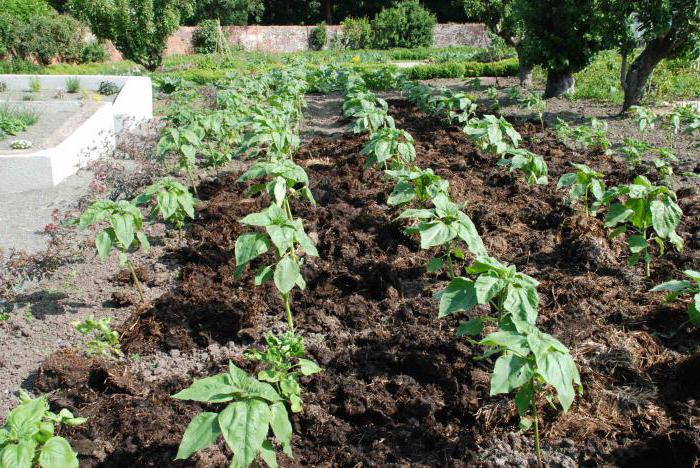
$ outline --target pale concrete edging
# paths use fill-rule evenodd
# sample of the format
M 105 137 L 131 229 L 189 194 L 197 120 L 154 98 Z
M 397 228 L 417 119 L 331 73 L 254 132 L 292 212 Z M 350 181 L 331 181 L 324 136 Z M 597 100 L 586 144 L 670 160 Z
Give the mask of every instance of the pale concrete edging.
M 125 129 L 146 119 L 152 118 L 152 87 L 150 78 L 144 77 L 109 76 L 79 76 L 81 88 L 96 91 L 101 81 L 111 81 L 122 88 L 114 102 L 101 104 L 94 113 L 61 142 L 52 147 L 34 151 L 30 150 L 18 151 L 0 154 L 0 192 L 13 193 L 52 187 L 74 173 L 88 162 L 114 151 L 116 142 L 115 135 Z M 9 90 L 27 90 L 31 78 L 39 78 L 43 88 L 63 88 L 68 75 L 0 75 L 0 81 L 5 82 Z

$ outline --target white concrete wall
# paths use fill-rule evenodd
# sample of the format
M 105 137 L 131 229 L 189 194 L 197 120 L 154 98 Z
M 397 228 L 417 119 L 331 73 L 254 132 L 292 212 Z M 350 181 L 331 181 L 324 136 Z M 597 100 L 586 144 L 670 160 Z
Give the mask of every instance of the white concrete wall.
M 80 76 L 82 89 L 97 90 L 100 81 L 112 81 L 122 88 L 114 103 L 104 103 L 84 122 L 59 144 L 53 147 L 36 151 L 3 152 L 0 156 L 0 192 L 21 192 L 52 187 L 74 173 L 87 162 L 114 151 L 116 134 L 125 128 L 152 117 L 152 87 L 150 78 L 143 77 L 93 76 Z M 0 75 L 0 81 L 5 82 L 9 90 L 25 90 L 29 88 L 30 79 L 34 77 L 29 75 Z M 67 75 L 38 75 L 43 89 L 64 88 Z M 40 108 L 41 102 L 33 102 L 31 106 Z

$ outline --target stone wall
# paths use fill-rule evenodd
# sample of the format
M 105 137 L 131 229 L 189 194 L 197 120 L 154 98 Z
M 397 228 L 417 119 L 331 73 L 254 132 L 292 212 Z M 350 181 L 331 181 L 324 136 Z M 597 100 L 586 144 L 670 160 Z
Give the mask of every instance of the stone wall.
M 229 41 L 233 47 L 239 46 L 246 50 L 252 51 L 279 52 L 292 52 L 309 50 L 309 40 L 311 32 L 315 26 L 268 26 L 253 25 L 249 26 L 232 26 L 224 27 L 229 36 Z M 467 24 L 447 23 L 436 25 L 434 33 L 434 46 L 441 47 L 462 45 L 479 46 L 486 46 L 489 42 L 484 24 Z M 166 55 L 183 54 L 192 54 L 191 43 L 192 34 L 197 27 L 188 27 L 182 26 L 168 41 Z M 329 37 L 333 37 L 340 29 L 340 25 L 327 26 Z M 109 48 L 112 60 L 119 60 L 122 56 L 110 44 Z

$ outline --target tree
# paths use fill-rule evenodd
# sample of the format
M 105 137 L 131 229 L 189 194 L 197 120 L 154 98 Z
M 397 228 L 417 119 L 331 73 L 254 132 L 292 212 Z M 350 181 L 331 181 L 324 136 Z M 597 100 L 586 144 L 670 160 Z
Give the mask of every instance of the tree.
M 590 63 L 597 52 L 610 45 L 606 40 L 610 26 L 606 24 L 609 19 L 600 7 L 602 0 L 528 0 L 518 4 L 517 14 L 523 21 L 524 33 L 520 47 L 525 60 L 534 65 L 540 65 L 548 71 L 544 98 L 556 97 L 574 90 L 574 73 L 583 69 Z
M 419 47 L 428 47 L 432 45 L 434 29 L 436 22 L 436 17 L 422 6 L 418 0 L 403 0 L 394 7 L 382 10 L 372 21 L 372 29 L 374 33 L 374 46 L 380 49 L 386 49 L 396 47 L 414 48 Z
M 263 0 L 196 0 L 192 17 L 187 20 L 188 24 L 195 25 L 205 20 L 213 20 L 218 19 L 221 25 L 245 25 L 259 22 L 264 12 L 265 8 Z
M 519 76 L 521 86 L 528 87 L 532 84 L 532 65 L 526 61 L 520 49 L 524 33 L 523 23 L 519 13 L 520 4 L 521 0 L 464 0 L 463 5 L 467 16 L 480 21 L 484 23 L 492 33 L 500 37 L 509 45 L 515 48 L 518 53 L 519 65 Z
M 69 0 L 69 10 L 90 25 L 92 31 L 99 39 L 110 40 L 126 59 L 130 59 L 144 66 L 150 71 L 154 71 L 161 65 L 168 38 L 179 28 L 182 18 L 192 14 L 192 5 L 190 0 Z
M 621 83 L 624 93 L 623 112 L 640 103 L 648 80 L 656 66 L 664 59 L 671 59 L 689 55 L 696 57 L 700 54 L 700 0 L 614 0 L 611 9 L 624 17 L 616 23 L 628 26 L 620 30 L 613 31 L 623 56 L 623 62 L 621 72 Z M 628 57 L 634 53 L 634 46 L 644 46 L 640 54 L 628 65 Z

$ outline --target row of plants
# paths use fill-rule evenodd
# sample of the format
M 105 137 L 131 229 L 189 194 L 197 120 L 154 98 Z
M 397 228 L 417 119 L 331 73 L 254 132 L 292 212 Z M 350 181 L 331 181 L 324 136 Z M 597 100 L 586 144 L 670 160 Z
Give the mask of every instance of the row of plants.
M 386 203 L 402 210 L 395 219 L 409 222 L 404 231 L 408 235 L 419 235 L 421 249 L 437 251 L 425 268 L 432 274 L 445 270 L 450 282 L 437 296 L 439 300 L 438 318 L 470 311 L 478 305 L 490 306 L 493 316 L 477 317 L 461 323 L 456 330 L 457 335 L 486 348 L 482 359 L 497 355 L 491 380 L 490 395 L 516 393 L 515 402 L 523 429 L 534 427 L 536 454 L 540 461 L 538 400 L 544 395 L 550 402 L 555 393 L 564 411 L 568 410 L 575 396 L 575 387 L 581 390 L 580 378 L 569 350 L 555 338 L 540 331 L 536 326 L 538 301 L 536 280 L 490 256 L 473 222 L 463 210 L 464 206 L 452 200 L 449 191 L 449 182 L 428 169 L 421 168 L 415 163 L 416 153 L 412 136 L 407 132 L 396 128 L 385 101 L 370 92 L 360 76 L 348 74 L 342 115 L 353 120 L 349 129 L 356 133 L 369 133 L 369 139 L 361 153 L 367 157 L 367 166 L 377 166 L 396 183 Z M 486 118 L 476 123 L 472 117 L 477 107 L 467 94 L 442 90 L 437 93 L 429 86 L 405 80 L 399 86 L 409 100 L 425 111 L 470 129 L 474 138 L 480 142 L 498 130 L 499 140 L 486 143 L 487 148 L 502 148 L 504 135 L 516 144 L 520 137 L 504 120 Z M 481 340 L 474 339 L 492 325 L 496 325 Z M 462 265 L 470 256 L 474 261 L 466 268 Z M 512 159 L 526 156 L 516 153 Z M 520 164 L 516 159 L 511 166 Z

